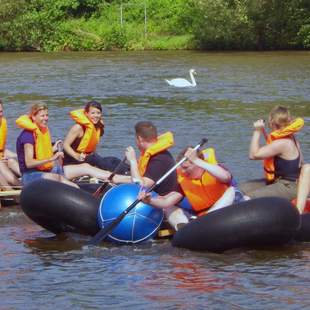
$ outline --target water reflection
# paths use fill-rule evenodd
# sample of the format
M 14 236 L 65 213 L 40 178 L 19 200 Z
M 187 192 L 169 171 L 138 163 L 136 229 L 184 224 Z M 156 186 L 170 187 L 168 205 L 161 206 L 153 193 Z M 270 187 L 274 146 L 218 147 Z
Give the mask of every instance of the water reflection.
M 186 145 L 198 143 L 202 137 L 208 137 L 208 146 L 215 146 L 219 159 L 225 162 L 240 182 L 250 177 L 260 177 L 262 172 L 261 164 L 249 161 L 247 157 L 248 146 L 252 132 L 252 122 L 258 118 L 265 118 L 272 106 L 279 104 L 288 105 L 294 115 L 305 117 L 306 126 L 298 135 L 304 150 L 305 160 L 310 162 L 310 143 L 308 137 L 310 113 L 310 52 L 250 53 L 206 53 L 185 51 L 181 52 L 93 53 L 62 53 L 50 54 L 28 53 L 0 54 L 0 96 L 4 101 L 9 128 L 8 143 L 10 149 L 15 149 L 15 141 L 19 131 L 14 124 L 16 117 L 27 111 L 31 100 L 42 100 L 49 105 L 51 130 L 53 138 L 64 137 L 72 122 L 68 115 L 69 110 L 83 106 L 88 99 L 97 99 L 103 103 L 106 133 L 98 151 L 105 156 L 115 156 L 122 158 L 126 146 L 134 143 L 134 124 L 141 119 L 153 120 L 161 132 L 173 129 L 176 143 L 172 150 L 175 155 Z M 93 248 L 84 248 L 85 238 L 70 236 L 65 239 L 59 239 L 28 220 L 18 208 L 0 210 L 1 241 L 0 280 L 1 307 L 5 309 L 54 309 L 54 304 L 63 309 L 143 308 L 192 309 L 217 309 L 222 308 L 243 309 L 308 308 L 310 303 L 308 288 L 310 250 L 308 244 L 293 244 L 280 249 L 236 250 L 222 254 L 198 253 L 173 248 L 169 241 L 159 241 L 135 247 L 106 244 Z M 196 68 L 198 87 L 191 89 L 177 89 L 167 86 L 164 78 L 184 76 L 190 68 Z

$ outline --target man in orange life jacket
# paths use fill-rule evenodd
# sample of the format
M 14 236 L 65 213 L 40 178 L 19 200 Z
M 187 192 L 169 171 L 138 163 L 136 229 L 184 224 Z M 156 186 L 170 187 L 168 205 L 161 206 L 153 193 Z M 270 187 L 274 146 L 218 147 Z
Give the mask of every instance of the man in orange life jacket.
M 264 160 L 265 179 L 257 179 L 248 181 L 240 185 L 240 188 L 243 193 L 251 198 L 271 196 L 279 196 L 291 200 L 295 198 L 297 194 L 297 181 L 299 176 L 303 158 L 299 142 L 295 138 L 294 133 L 296 133 L 303 127 L 304 123 L 303 119 L 299 118 L 293 120 L 287 107 L 277 106 L 269 113 L 269 126 L 272 131 L 267 137 L 265 131 L 265 124 L 263 120 L 258 120 L 253 124 L 254 130 L 249 151 L 249 158 L 253 160 Z M 266 136 L 267 144 L 261 147 L 259 142 L 263 132 Z
M 13 152 L 7 149 L 6 145 L 7 137 L 7 122 L 4 116 L 4 112 L 3 103 L 0 98 L 0 187 L 1 187 L 7 190 L 11 190 L 15 186 L 19 186 L 20 184 L 18 177 L 20 177 L 20 173 L 17 160 L 17 155 Z
M 112 179 L 112 183 L 138 183 L 142 186 L 148 188 L 158 181 L 163 175 L 175 165 L 173 157 L 168 150 L 173 144 L 173 136 L 170 131 L 159 136 L 156 128 L 152 122 L 142 121 L 135 124 L 136 143 L 141 155 L 138 161 L 134 148 L 130 145 L 126 150 L 126 157 L 130 165 L 130 170 L 131 176 L 120 175 L 116 174 Z M 162 196 L 176 189 L 177 187 L 177 181 L 176 172 L 172 172 L 163 182 L 153 190 Z
M 188 223 L 191 215 L 199 215 L 213 211 L 227 206 L 233 203 L 235 196 L 235 190 L 231 183 L 232 176 L 228 170 L 217 164 L 216 160 L 205 159 L 204 154 L 191 148 L 187 148 L 180 153 L 178 161 L 184 156 L 189 159 L 184 162 L 178 170 L 178 178 L 179 188 L 175 191 L 171 192 L 164 196 L 151 197 L 149 194 L 141 193 L 140 197 L 144 202 L 156 207 L 164 209 L 167 218 L 169 222 L 176 230 L 182 225 Z

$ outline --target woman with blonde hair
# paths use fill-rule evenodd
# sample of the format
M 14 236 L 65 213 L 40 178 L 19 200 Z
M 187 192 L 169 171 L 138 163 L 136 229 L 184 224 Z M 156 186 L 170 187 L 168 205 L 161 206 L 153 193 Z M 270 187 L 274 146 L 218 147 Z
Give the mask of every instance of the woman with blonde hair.
M 73 165 L 65 166 L 64 169 L 58 169 L 64 156 L 63 152 L 61 150 L 57 150 L 62 141 L 58 141 L 52 146 L 50 133 L 47 125 L 48 121 L 48 108 L 44 103 L 38 102 L 40 103 L 34 103 L 31 107 L 29 115 L 23 115 L 16 120 L 16 124 L 23 129 L 23 130 L 17 139 L 16 145 L 19 165 L 22 176 L 22 182 L 25 184 L 41 178 L 59 181 L 76 187 L 78 186 L 69 180 L 83 175 L 87 175 L 101 179 L 107 179 L 107 172 L 89 165 L 85 163 L 80 165 Z
M 303 119 L 299 118 L 293 119 L 290 114 L 288 108 L 281 106 L 277 106 L 270 111 L 268 123 L 271 131 L 268 136 L 265 131 L 265 123 L 262 119 L 255 121 L 253 125 L 254 129 L 249 151 L 249 158 L 252 160 L 264 160 L 264 167 L 265 179 L 251 180 L 240 185 L 241 191 L 250 198 L 254 198 L 270 196 L 276 196 L 286 198 L 290 200 L 294 199 L 297 194 L 297 181 L 299 177 L 303 158 L 299 142 L 296 140 L 295 135 L 303 127 L 304 123 Z M 267 143 L 261 147 L 260 143 L 260 137 L 264 135 Z

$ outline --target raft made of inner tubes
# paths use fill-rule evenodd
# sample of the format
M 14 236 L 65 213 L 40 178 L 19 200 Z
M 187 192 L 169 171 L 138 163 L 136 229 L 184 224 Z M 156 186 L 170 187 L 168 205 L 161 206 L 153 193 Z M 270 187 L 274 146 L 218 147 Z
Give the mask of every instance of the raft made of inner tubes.
M 186 225 L 176 232 L 172 240 L 173 246 L 199 251 L 222 252 L 230 249 L 244 247 L 256 247 L 274 245 L 282 245 L 293 239 L 300 224 L 300 216 L 297 210 L 288 200 L 275 197 L 268 197 L 264 198 L 259 198 L 247 201 L 221 209 L 200 217 Z
M 21 208 L 28 217 L 44 228 L 56 234 L 64 232 L 74 232 L 86 235 L 94 235 L 99 231 L 99 227 L 97 223 L 97 214 L 100 200 L 94 197 L 89 192 L 55 181 L 41 179 L 30 183 L 24 186 L 20 198 Z
M 20 199 L 21 207 L 25 214 L 36 223 L 48 230 L 56 234 L 69 232 L 73 232 L 93 236 L 105 225 L 109 225 L 130 205 L 136 200 L 140 187 L 134 184 L 123 184 L 115 187 L 107 186 L 105 189 L 105 193 L 102 199 L 96 198 L 90 193 L 95 191 L 101 184 L 91 184 L 85 188 L 85 184 L 79 184 L 83 190 L 55 181 L 41 179 L 28 184 L 23 188 Z M 125 217 L 110 233 L 107 240 L 125 244 L 137 243 L 155 237 L 163 219 L 163 211 L 149 206 L 140 202 Z M 100 219 L 98 222 L 98 209 L 100 215 Z

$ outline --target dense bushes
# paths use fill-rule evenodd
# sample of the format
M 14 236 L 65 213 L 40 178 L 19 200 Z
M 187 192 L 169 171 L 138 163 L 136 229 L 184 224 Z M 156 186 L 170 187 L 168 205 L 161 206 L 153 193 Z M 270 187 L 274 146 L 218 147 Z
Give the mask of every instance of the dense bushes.
M 308 0 L 133 0 L 112 0 L 108 1 L 100 0 L 0 0 L 0 50 L 37 50 L 42 51 L 75 50 L 147 49 L 179 49 L 190 48 L 213 49 L 249 49 L 258 50 L 279 49 L 310 48 L 310 4 Z M 145 23 L 145 5 L 147 14 Z

